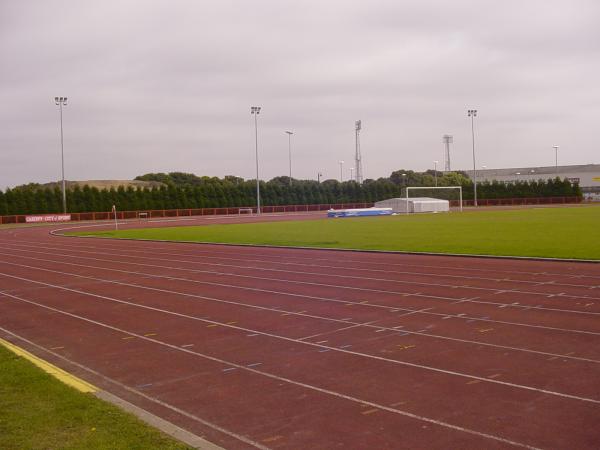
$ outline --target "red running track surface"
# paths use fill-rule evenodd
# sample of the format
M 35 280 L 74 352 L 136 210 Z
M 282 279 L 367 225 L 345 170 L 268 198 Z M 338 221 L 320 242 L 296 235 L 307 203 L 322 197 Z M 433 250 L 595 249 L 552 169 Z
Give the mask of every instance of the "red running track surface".
M 378 448 L 545 448 L 596 449 L 600 447 L 600 264 L 269 248 L 75 238 L 50 235 L 48 226 L 0 230 L 0 336 L 121 397 L 225 448 Z M 315 218 L 312 214 L 143 222 L 143 227 L 221 222 Z M 137 221 L 124 227 L 140 226 Z

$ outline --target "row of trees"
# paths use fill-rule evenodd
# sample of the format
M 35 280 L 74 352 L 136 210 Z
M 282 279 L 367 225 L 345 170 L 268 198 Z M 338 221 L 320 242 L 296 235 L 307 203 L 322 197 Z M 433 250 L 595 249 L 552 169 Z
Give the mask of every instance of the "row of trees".
M 149 174 L 137 177 L 138 180 L 159 181 L 163 183 L 159 188 L 143 188 L 123 187 L 100 190 L 86 185 L 82 188 L 77 186 L 67 191 L 67 203 L 69 212 L 109 211 L 115 204 L 119 210 L 135 210 L 251 206 L 256 204 L 256 181 L 229 176 L 223 178 L 198 176 L 176 172 L 167 174 Z M 291 180 L 287 177 L 277 177 L 267 182 L 260 182 L 261 202 L 266 205 L 346 203 L 355 202 L 372 202 L 388 198 L 402 196 L 405 186 L 433 186 L 437 180 L 434 171 L 422 173 L 401 170 L 393 172 L 389 178 L 369 179 L 360 185 L 353 181 L 339 182 L 335 180 L 327 180 L 321 183 L 310 180 Z M 49 188 L 34 183 L 0 191 L 0 215 L 51 213 L 60 212 L 62 208 L 62 195 L 59 187 Z M 478 183 L 478 198 L 545 197 L 552 196 L 582 196 L 579 187 L 566 180 L 552 179 L 508 184 L 500 182 Z M 473 198 L 473 185 L 470 179 L 461 173 L 437 173 L 438 186 L 462 186 L 464 199 Z M 439 191 L 417 194 L 441 196 Z

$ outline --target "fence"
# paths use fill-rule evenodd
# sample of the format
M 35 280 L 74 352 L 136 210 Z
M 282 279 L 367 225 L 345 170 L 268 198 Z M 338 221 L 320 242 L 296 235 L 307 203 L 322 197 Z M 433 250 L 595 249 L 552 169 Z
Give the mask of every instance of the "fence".
M 223 208 L 213 208 L 150 210 L 128 211 L 117 211 L 117 218 L 120 220 L 135 219 L 139 218 L 140 213 L 146 213 L 146 218 L 165 218 L 199 216 L 230 215 L 240 214 L 240 209 L 246 211 L 251 210 L 254 215 L 256 212 L 256 207 L 227 207 Z M 372 202 L 370 203 L 349 203 L 298 205 L 266 206 L 261 206 L 261 212 L 265 214 L 274 213 L 309 212 L 314 211 L 324 211 L 330 209 L 359 208 L 365 208 L 373 206 Z M 114 219 L 114 213 L 110 212 L 82 212 L 80 213 L 70 213 L 71 217 L 71 221 L 84 221 L 107 220 Z M 0 224 L 26 223 L 26 215 L 12 215 L 10 216 L 0 216 Z
M 146 213 L 148 218 L 161 218 L 195 216 L 206 216 L 239 214 L 239 210 L 251 210 L 256 214 L 256 207 L 227 207 L 221 208 L 178 209 L 127 211 L 117 211 L 118 220 L 134 219 L 139 218 L 139 213 Z M 478 199 L 478 206 L 532 205 L 541 204 L 555 204 L 578 203 L 582 202 L 582 197 L 533 197 L 527 198 L 483 199 Z M 261 207 L 262 213 L 277 213 L 323 211 L 331 209 L 358 208 L 365 208 L 374 206 L 372 202 L 364 203 L 347 203 L 300 205 L 266 206 Z M 114 219 L 114 215 L 110 212 L 82 212 L 80 213 L 70 213 L 72 221 L 89 221 Z M 10 216 L 0 216 L 0 224 L 26 223 L 26 215 L 12 215 Z M 473 200 L 463 200 L 463 206 L 473 206 Z M 458 201 L 452 200 L 450 206 L 458 206 Z

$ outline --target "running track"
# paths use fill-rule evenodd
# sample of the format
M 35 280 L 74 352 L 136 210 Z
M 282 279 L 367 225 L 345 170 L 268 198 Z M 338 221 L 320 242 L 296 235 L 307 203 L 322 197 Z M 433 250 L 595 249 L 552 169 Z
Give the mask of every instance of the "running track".
M 600 449 L 600 265 L 593 264 L 265 248 L 72 238 L 49 235 L 47 227 L 0 230 L 0 336 L 123 398 L 225 448 L 366 448 L 373 449 L 396 448 L 549 448 Z M 145 226 L 156 226 L 258 220 L 254 218 L 196 219 L 183 222 L 146 222 Z M 286 220 L 291 216 L 271 216 L 262 220 Z

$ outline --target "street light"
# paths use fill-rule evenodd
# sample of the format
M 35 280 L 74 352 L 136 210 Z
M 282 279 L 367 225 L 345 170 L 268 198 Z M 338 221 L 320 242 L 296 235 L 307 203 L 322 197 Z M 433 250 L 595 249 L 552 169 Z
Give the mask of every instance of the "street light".
M 434 171 L 435 183 L 435 187 L 437 187 L 437 167 L 438 161 L 436 160 L 432 162 L 434 162 Z
M 474 192 L 474 206 L 477 207 L 477 178 L 476 167 L 475 150 L 474 127 L 474 119 L 477 115 L 477 110 L 473 109 L 468 109 L 468 115 L 471 119 L 472 131 L 472 148 L 473 160 Z
M 286 134 L 288 134 L 288 140 L 289 160 L 289 183 L 291 186 L 292 182 L 292 169 L 291 150 L 291 137 L 294 133 L 291 131 L 285 131 Z
M 254 115 L 255 127 L 255 145 L 256 167 L 256 182 L 257 204 L 257 212 L 258 216 L 261 213 L 260 208 L 260 196 L 259 173 L 258 150 L 257 124 L 257 117 L 261 110 L 261 107 L 253 106 L 251 108 L 251 114 Z
M 343 167 L 344 161 L 342 160 L 339 161 L 340 169 L 340 182 L 343 182 Z
M 555 150 L 555 171 L 557 178 L 558 176 L 558 150 L 559 146 L 558 145 L 554 145 L 553 147 Z
M 64 163 L 64 156 L 63 133 L 63 113 L 62 115 L 63 106 L 67 106 L 67 97 L 55 97 L 55 105 L 59 106 L 60 116 L 60 124 L 61 146 L 61 159 L 62 181 L 62 195 L 63 213 L 67 213 L 66 200 L 66 188 L 65 184 Z

